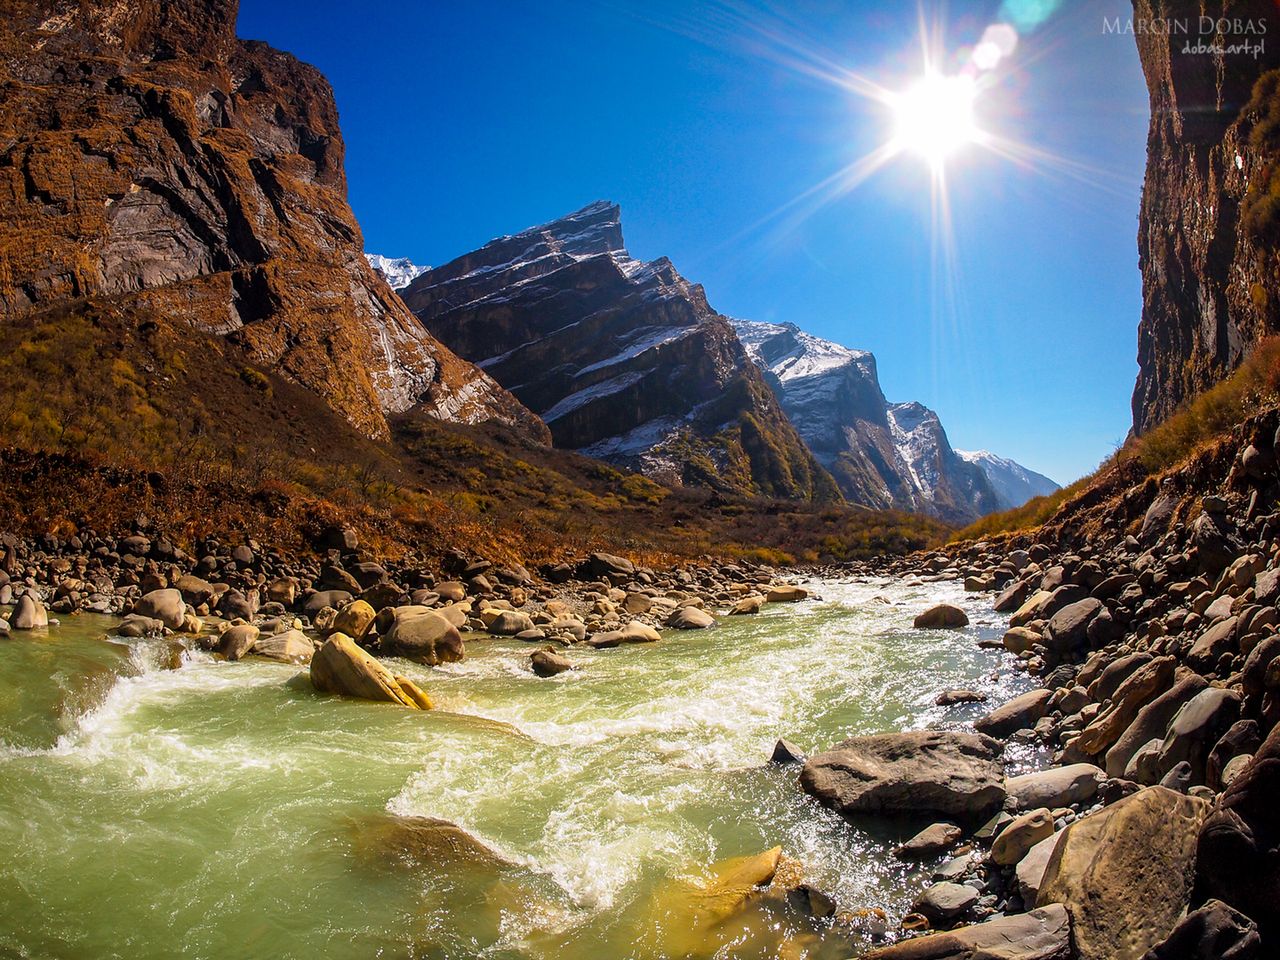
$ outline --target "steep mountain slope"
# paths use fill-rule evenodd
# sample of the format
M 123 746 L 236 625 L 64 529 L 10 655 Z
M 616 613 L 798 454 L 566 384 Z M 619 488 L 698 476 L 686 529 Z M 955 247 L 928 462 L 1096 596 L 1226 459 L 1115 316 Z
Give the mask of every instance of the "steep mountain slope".
M 870 506 L 927 513 L 953 523 L 968 522 L 999 507 L 1000 502 L 983 470 L 955 454 L 935 413 L 917 403 L 889 404 L 881 391 L 874 357 L 869 352 L 852 350 L 801 331 L 794 325 L 735 320 L 733 325 L 750 356 L 768 373 L 787 413 L 821 464 L 828 468 L 849 500 Z
M 1050 479 L 1011 460 L 1000 457 L 988 451 L 956 451 L 957 456 L 983 470 L 996 496 L 999 510 L 1013 509 L 1036 497 L 1049 495 L 1060 489 L 1059 485 Z
M 393 289 L 399 290 L 407 286 L 417 277 L 431 269 L 427 266 L 419 266 L 406 257 L 390 258 L 376 254 L 365 254 L 366 258 L 373 269 L 382 275 Z
M 342 141 L 332 91 L 318 71 L 263 44 L 235 39 L 236 0 L 80 0 L 2 0 L 0 12 L 0 310 L 6 318 L 40 317 L 68 302 L 110 301 L 149 322 L 181 322 L 224 339 L 248 359 L 305 386 L 367 436 L 389 437 L 386 415 L 418 406 L 443 419 L 467 422 L 503 421 L 534 437 L 545 435 L 543 425 L 498 385 L 443 347 L 423 329 L 363 257 L 361 235 L 346 199 Z
M 729 322 L 710 307 L 701 287 L 686 280 L 666 258 L 646 263 L 631 258 L 624 247 L 618 206 L 600 201 L 559 220 L 500 239 L 420 276 L 401 292 L 406 303 L 442 342 L 493 376 L 546 421 L 557 445 L 630 467 L 667 482 L 700 484 L 732 492 L 803 498 L 838 498 L 834 483 L 805 446 L 755 365 L 747 358 Z
M 1133 398 L 1134 430 L 1141 435 L 1166 418 L 1184 401 L 1220 381 L 1264 335 L 1280 330 L 1280 175 L 1280 73 L 1280 43 L 1275 43 L 1276 6 L 1273 0 L 1134 0 L 1135 20 L 1188 23 L 1192 37 L 1157 30 L 1137 32 L 1137 43 L 1150 93 L 1151 115 L 1146 176 L 1140 215 L 1139 251 L 1144 297 L 1138 349 L 1139 373 Z M 1218 35 L 1194 35 L 1203 22 L 1224 23 L 1232 32 Z M 1256 45 L 1256 50 L 1238 50 L 1242 43 Z M 1200 47 L 1217 47 L 1220 52 L 1204 53 Z

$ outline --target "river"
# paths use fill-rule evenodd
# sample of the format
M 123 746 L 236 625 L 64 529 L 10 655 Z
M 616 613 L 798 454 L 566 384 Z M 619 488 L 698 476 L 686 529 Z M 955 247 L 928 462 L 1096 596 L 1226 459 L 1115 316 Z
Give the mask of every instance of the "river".
M 434 670 L 406 663 L 395 666 L 429 692 L 439 709 L 424 713 L 315 695 L 303 669 L 260 661 L 229 663 L 161 641 L 110 640 L 112 620 L 81 615 L 49 629 L 0 641 L 0 955 L 45 958 L 293 957 L 366 958 L 647 958 L 671 955 L 685 930 L 664 929 L 663 895 L 717 861 L 780 846 L 842 910 L 883 909 L 892 922 L 906 911 L 922 877 L 888 853 L 907 829 L 887 825 L 874 835 L 821 809 L 796 787 L 796 769 L 764 764 L 779 736 L 814 751 L 854 734 L 968 724 L 988 706 L 935 707 L 933 698 L 946 687 L 975 687 L 998 701 L 1030 688 L 1004 653 L 977 647 L 1004 630 L 986 595 L 965 595 L 957 584 L 811 582 L 820 601 L 767 606 L 761 616 L 724 618 L 714 630 L 667 634 L 655 645 L 567 652 L 583 669 L 543 680 L 527 670 L 529 646 L 515 640 L 469 640 L 466 661 Z M 772 914 L 748 920 L 718 951 L 724 957 L 848 957 L 855 943 Z M 493 857 L 400 828 L 416 816 L 451 820 L 491 849 Z M 913 614 L 943 599 L 965 607 L 974 625 L 964 631 L 911 630 Z

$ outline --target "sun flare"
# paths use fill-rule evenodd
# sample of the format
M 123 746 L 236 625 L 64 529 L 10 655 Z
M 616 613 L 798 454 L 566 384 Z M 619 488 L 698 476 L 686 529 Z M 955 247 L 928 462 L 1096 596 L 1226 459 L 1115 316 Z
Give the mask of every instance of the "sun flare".
M 938 73 L 927 73 L 903 92 L 892 97 L 891 105 L 895 121 L 895 146 L 901 150 L 915 152 L 937 168 L 961 147 L 978 139 L 980 135 L 975 119 L 974 107 L 978 92 L 977 85 L 972 77 L 965 75 L 946 76 Z

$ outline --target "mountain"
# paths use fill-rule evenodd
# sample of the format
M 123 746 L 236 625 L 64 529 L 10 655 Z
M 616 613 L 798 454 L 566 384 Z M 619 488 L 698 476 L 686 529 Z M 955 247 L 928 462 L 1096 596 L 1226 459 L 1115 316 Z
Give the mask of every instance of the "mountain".
M 643 263 L 626 253 L 618 205 L 600 201 L 558 220 L 499 239 L 416 278 L 400 295 L 436 338 L 495 378 L 548 424 L 556 445 L 635 469 L 666 482 L 701 485 L 737 493 L 796 498 L 839 498 L 834 482 L 805 446 L 758 368 L 748 358 L 729 321 L 710 307 L 702 287 L 683 278 L 667 258 Z
M 983 470 L 996 495 L 1001 511 L 1016 508 L 1036 497 L 1049 495 L 1060 489 L 1059 485 L 1050 479 L 1011 460 L 1000 457 L 988 451 L 958 451 L 958 456 Z
M 248 379 L 268 371 L 303 387 L 366 436 L 389 438 L 388 415 L 416 408 L 449 421 L 507 424 L 530 437 L 546 436 L 540 421 L 494 381 L 444 347 L 424 329 L 363 257 L 361 233 L 347 201 L 342 142 L 332 90 L 319 71 L 263 44 L 235 38 L 236 0 L 80 0 L 6 0 L 0 27 L 0 129 L 0 304 L 12 351 L 19 318 L 38 344 L 53 315 L 87 333 L 127 316 L 132 331 L 177 329 L 214 338 L 208 348 L 234 357 Z M 119 355 L 121 365 L 155 368 L 155 362 Z
M 1234 369 L 1261 338 L 1280 329 L 1280 300 L 1275 293 L 1280 271 L 1280 47 L 1274 37 L 1256 32 L 1276 23 L 1275 0 L 1134 0 L 1134 22 L 1189 23 L 1192 36 L 1153 30 L 1136 32 L 1137 45 L 1150 92 L 1151 115 L 1147 167 L 1139 220 L 1139 257 L 1143 287 L 1143 308 L 1138 338 L 1139 372 L 1133 398 L 1134 430 L 1140 435 L 1165 419 L 1185 400 L 1212 386 Z M 1231 33 L 1199 36 L 1205 22 L 1229 26 Z
M 366 258 L 373 269 L 382 275 L 393 289 L 398 290 L 407 286 L 417 277 L 431 269 L 430 267 L 417 265 L 407 258 L 389 258 L 381 255 L 365 253 Z
M 735 320 L 734 326 L 749 355 L 768 375 L 787 413 L 820 463 L 829 470 L 848 500 L 876 508 L 892 508 L 925 513 L 952 523 L 965 523 L 1005 506 L 1005 499 L 998 493 L 999 481 L 989 476 L 984 466 L 972 463 L 952 449 L 936 413 L 917 403 L 888 404 L 881 389 L 874 356 L 807 334 L 794 325 Z

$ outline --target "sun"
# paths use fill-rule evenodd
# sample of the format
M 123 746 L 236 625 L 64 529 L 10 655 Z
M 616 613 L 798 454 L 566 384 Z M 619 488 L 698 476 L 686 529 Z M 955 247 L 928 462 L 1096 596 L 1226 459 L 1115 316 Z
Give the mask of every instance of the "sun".
M 973 78 L 966 75 L 947 76 L 937 73 L 927 73 L 906 90 L 891 97 L 890 104 L 895 121 L 894 146 L 899 150 L 915 152 L 936 168 L 942 166 L 949 157 L 963 146 L 980 138 L 980 131 L 976 124 L 974 109 L 979 89 Z

